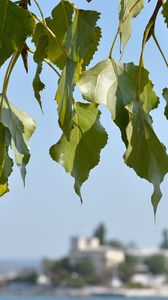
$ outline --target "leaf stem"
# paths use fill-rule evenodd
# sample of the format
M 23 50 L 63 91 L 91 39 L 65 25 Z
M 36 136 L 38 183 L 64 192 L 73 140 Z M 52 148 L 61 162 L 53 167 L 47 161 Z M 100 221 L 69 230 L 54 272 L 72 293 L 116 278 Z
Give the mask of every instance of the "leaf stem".
M 153 25 L 154 24 L 150 21 L 147 25 L 144 32 L 142 43 L 141 52 L 139 62 L 138 78 L 137 95 L 137 101 L 140 101 L 140 93 L 141 79 L 142 67 L 144 66 L 143 59 L 144 50 L 146 42 L 148 38 L 150 32 Z
M 2 108 L 4 99 L 6 96 L 8 86 L 10 77 L 14 67 L 18 59 L 18 58 L 20 55 L 23 48 L 22 46 L 18 51 L 14 53 L 10 61 L 6 71 L 3 83 L 2 94 L 2 96 L 0 106 L 0 115 L 1 117 Z
M 153 33 L 152 36 L 157 46 L 164 61 L 167 67 L 168 67 L 168 61 L 167 61 L 165 56 L 162 50 L 156 37 L 155 33 Z
M 37 0 L 34 0 L 35 3 L 39 11 L 42 18 L 42 20 L 45 26 L 47 26 L 44 15 L 39 4 L 38 4 Z
M 52 68 L 53 71 L 60 77 L 61 77 L 61 75 L 57 69 L 50 63 L 48 59 L 44 58 L 45 63 L 51 68 Z M 36 51 L 34 51 L 30 48 L 28 48 L 28 51 L 32 54 L 36 53 L 34 52 Z
M 109 58 L 112 59 L 112 55 L 115 44 L 117 39 L 120 32 L 120 27 L 118 27 L 118 29 L 113 41 L 112 44 L 109 54 Z
M 146 26 L 143 37 L 142 44 L 141 52 L 140 56 L 139 65 L 138 79 L 137 92 L 137 101 L 140 101 L 140 92 L 141 78 L 142 68 L 144 64 L 143 63 L 143 58 L 144 50 L 146 42 L 150 39 L 150 38 L 152 35 L 157 45 L 158 47 L 159 45 L 159 51 L 160 49 L 162 53 L 163 54 L 162 50 L 160 48 L 159 44 L 157 42 L 154 32 L 156 19 L 159 11 L 163 3 L 163 0 L 158 0 L 156 6 L 152 15 L 150 19 L 149 20 L 148 24 Z

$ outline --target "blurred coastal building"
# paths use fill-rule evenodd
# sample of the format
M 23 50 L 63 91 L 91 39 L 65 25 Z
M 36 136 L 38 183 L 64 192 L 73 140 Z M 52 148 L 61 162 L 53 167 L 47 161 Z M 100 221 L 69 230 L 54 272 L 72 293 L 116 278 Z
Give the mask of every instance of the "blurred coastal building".
M 168 270 L 168 251 L 167 249 L 155 248 L 139 248 L 129 249 L 127 248 L 125 252 L 126 257 L 130 257 L 136 259 L 135 272 L 130 279 L 130 282 L 136 285 L 140 285 L 144 287 L 161 287 L 168 282 L 167 274 Z
M 104 276 L 108 275 L 109 273 L 112 274 L 112 270 L 115 270 L 117 265 L 125 261 L 125 255 L 124 251 L 120 249 L 116 249 L 111 246 L 105 245 L 100 245 L 99 239 L 95 237 L 88 239 L 84 237 L 73 237 L 71 240 L 71 245 L 69 255 L 68 255 L 71 265 L 77 265 L 75 264 L 82 262 L 80 261 L 90 260 L 94 266 L 95 272 L 97 276 L 102 278 Z

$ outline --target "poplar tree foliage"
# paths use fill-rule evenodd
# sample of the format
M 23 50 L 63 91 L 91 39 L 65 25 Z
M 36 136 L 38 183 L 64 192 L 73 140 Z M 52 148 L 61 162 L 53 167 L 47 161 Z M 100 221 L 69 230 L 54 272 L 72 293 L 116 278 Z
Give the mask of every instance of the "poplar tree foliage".
M 63 166 L 66 172 L 70 173 L 74 178 L 74 188 L 82 202 L 81 186 L 88 178 L 90 170 L 98 164 L 100 159 L 100 153 L 107 143 L 107 134 L 100 122 L 100 112 L 99 108 L 102 104 L 110 111 L 112 119 L 121 131 L 121 139 L 125 145 L 124 162 L 135 171 L 137 175 L 153 184 L 153 192 L 151 198 L 155 214 L 161 195 L 160 185 L 168 171 L 168 158 L 165 147 L 161 142 L 154 131 L 152 123 L 151 111 L 159 106 L 159 99 L 155 93 L 154 86 L 150 79 L 149 72 L 145 67 L 143 58 L 146 44 L 150 38 L 154 40 L 167 67 L 168 63 L 155 35 L 155 25 L 158 12 L 162 14 L 163 21 L 168 28 L 168 1 L 157 0 L 155 9 L 147 22 L 143 37 L 141 52 L 138 66 L 131 62 L 116 61 L 113 57 L 113 50 L 119 37 L 121 45 L 121 53 L 123 53 L 132 32 L 131 24 L 133 18 L 137 17 L 148 3 L 143 0 L 118 0 L 119 7 L 118 14 L 118 29 L 107 58 L 89 69 L 89 65 L 95 53 L 98 49 L 101 37 L 101 29 L 98 24 L 100 13 L 89 9 L 89 3 L 93 0 L 88 0 L 88 10 L 77 8 L 71 0 L 60 0 L 51 12 L 51 16 L 45 18 L 40 6 L 40 1 L 34 0 L 22 0 L 18 1 L 0 0 L 0 68 L 7 60 L 2 90 L 0 96 L 0 196 L 4 195 L 9 190 L 8 179 L 12 171 L 14 162 L 10 155 L 13 150 L 16 164 L 19 166 L 23 180 L 25 180 L 26 166 L 30 157 L 29 140 L 35 129 L 35 122 L 29 115 L 18 108 L 8 99 L 8 84 L 13 70 L 20 55 L 22 56 L 25 71 L 28 72 L 28 53 L 32 53 L 37 69 L 32 85 L 35 97 L 42 111 L 42 106 L 41 91 L 46 87 L 40 77 L 44 62 L 53 69 L 58 79 L 58 85 L 55 95 L 55 99 L 58 109 L 58 122 L 63 134 L 50 149 L 49 152 L 53 160 Z M 73 94 L 75 86 L 79 87 L 83 98 L 83 102 L 76 101 Z M 166 103 L 165 116 L 168 120 L 168 87 L 163 86 L 163 93 Z M 32 11 L 31 2 L 35 3 L 39 12 L 38 16 Z

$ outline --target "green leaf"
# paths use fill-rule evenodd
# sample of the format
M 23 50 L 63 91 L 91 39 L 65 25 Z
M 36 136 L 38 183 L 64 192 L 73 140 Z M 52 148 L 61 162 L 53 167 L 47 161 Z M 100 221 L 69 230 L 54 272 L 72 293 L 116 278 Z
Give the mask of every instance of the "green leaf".
M 122 47 L 122 53 L 131 35 L 131 28 L 132 18 L 134 18 L 140 13 L 144 6 L 144 0 L 120 0 L 119 9 L 119 22 L 120 36 Z
M 50 154 L 53 159 L 60 164 L 65 168 L 66 172 L 70 173 L 75 179 L 75 183 L 74 187 L 76 192 L 82 200 L 81 195 L 80 189 L 83 182 L 87 180 L 90 170 L 95 167 L 98 163 L 100 158 L 100 152 L 102 148 L 106 145 L 107 141 L 107 135 L 104 129 L 101 125 L 99 120 L 100 116 L 100 112 L 95 104 L 90 104 L 76 103 L 75 108 L 76 111 L 73 117 L 73 128 L 72 128 L 69 142 L 64 134 L 60 139 L 57 144 L 53 145 L 50 149 Z
M 88 62 L 92 51 L 92 55 L 95 50 L 95 45 L 91 48 L 90 44 L 96 33 L 96 23 L 99 17 L 98 13 L 94 11 L 77 10 L 72 24 L 69 28 L 67 35 L 66 42 L 66 51 L 68 57 L 66 61 L 66 66 L 65 66 L 61 77 L 59 83 L 58 89 L 56 94 L 56 98 L 58 105 L 59 120 L 59 124 L 65 135 L 68 140 L 70 136 L 71 124 L 72 112 L 73 92 L 75 84 L 78 79 L 81 72 L 81 66 L 83 62 L 84 57 L 87 53 Z M 91 52 L 88 53 L 89 49 Z
M 56 99 L 58 104 L 59 124 L 65 135 L 66 135 L 67 139 L 69 139 L 71 127 L 72 109 L 73 96 L 73 92 L 75 84 L 78 79 L 81 72 L 81 64 L 77 62 L 72 61 L 74 60 L 67 59 L 67 61 L 66 66 L 65 66 L 61 77 L 59 83 L 56 95 Z
M 9 157 L 8 152 L 8 150 L 10 142 L 10 135 L 9 131 L 6 126 L 4 126 L 1 122 L 0 125 L 0 196 L 4 195 L 7 191 L 8 193 L 8 178 L 10 175 L 12 171 L 13 164 L 13 160 Z
M 10 57 L 12 53 L 18 50 L 24 43 L 27 37 L 31 35 L 33 31 L 35 26 L 35 22 L 33 17 L 32 16 L 29 12 L 18 6 L 14 3 L 8 0 L 0 0 L 0 66 Z
M 33 81 L 33 86 L 35 98 L 36 98 L 40 106 L 40 107 L 42 111 L 42 105 L 40 93 L 45 87 L 44 83 L 41 81 L 40 76 L 40 75 L 42 71 L 42 64 L 38 64 L 34 80 Z
M 152 128 L 152 124 L 151 117 L 144 112 L 142 105 L 135 100 L 128 108 L 130 115 L 130 122 L 127 128 L 127 132 L 128 146 L 127 150 L 124 155 L 125 161 L 128 166 L 134 169 L 137 175 L 147 180 L 153 184 L 154 190 L 151 198 L 154 210 L 156 214 L 156 210 L 161 197 L 162 196 L 160 188 L 160 184 L 163 180 L 165 175 L 168 171 L 168 157 L 164 145 L 160 142 Z
M 34 60 L 38 65 L 38 63 L 42 63 L 45 57 L 46 59 L 47 55 L 47 47 L 49 43 L 49 40 L 47 35 L 41 35 L 38 42 L 38 46 L 34 54 Z
M 143 91 L 141 95 L 141 97 L 143 104 L 143 108 L 146 113 L 148 113 L 152 110 L 158 107 L 159 103 L 159 99 L 156 94 L 153 88 L 153 85 L 151 81 L 149 79 L 147 83 L 145 86 Z
M 7 182 L 4 184 L 0 184 L 0 196 L 2 196 L 6 193 L 9 192 L 8 183 Z
M 67 53 L 69 58 L 73 59 L 75 61 L 79 61 L 84 58 L 84 57 L 89 50 L 90 52 L 86 55 L 93 55 L 97 47 L 97 45 L 93 45 L 93 48 L 91 48 L 91 43 L 94 39 L 98 39 L 95 35 L 99 36 L 100 32 L 98 34 L 98 30 L 96 26 L 97 20 L 98 20 L 100 15 L 98 12 L 94 11 L 81 10 L 77 10 L 72 24 L 69 29 L 67 34 L 66 43 L 66 47 Z
M 165 109 L 164 114 L 168 120 L 168 88 L 164 88 L 163 91 L 163 96 L 166 101 L 166 105 Z
M 95 29 L 95 33 L 92 38 L 90 42 L 90 45 L 88 50 L 84 56 L 83 60 L 83 64 L 82 66 L 84 70 L 85 68 L 85 67 L 89 65 L 95 53 L 98 49 L 99 44 L 101 37 L 101 28 L 97 26 Z
M 45 57 L 47 56 L 46 51 L 46 47 L 48 46 L 49 40 L 47 35 L 42 35 L 39 40 L 38 47 L 35 52 L 34 56 L 34 60 L 37 64 L 37 68 L 34 80 L 33 81 L 33 86 L 35 98 L 36 98 L 39 104 L 42 111 L 43 111 L 42 108 L 41 96 L 40 93 L 45 87 L 44 83 L 41 81 L 40 76 L 40 75 L 42 71 L 42 64 Z
M 88 71 L 83 72 L 77 84 L 81 91 L 83 96 L 86 100 L 107 106 L 111 113 L 114 121 L 121 131 L 123 141 L 127 146 L 126 128 L 129 122 L 129 113 L 125 107 L 130 103 L 136 98 L 138 82 L 138 70 L 139 68 L 132 63 L 125 64 L 112 60 L 108 59 L 99 63 Z M 148 72 L 142 68 L 142 71 L 140 91 L 142 93 L 147 83 L 149 84 L 148 90 L 146 87 L 146 91 L 152 89 L 152 85 L 149 81 L 148 76 Z M 144 106 L 149 107 L 148 101 L 145 95 L 145 99 Z M 154 95 L 152 93 L 152 99 L 154 99 Z M 156 102 L 152 100 L 155 106 Z
M 63 51 L 65 38 L 69 25 L 71 24 L 73 12 L 73 8 L 71 4 L 67 1 L 61 1 L 54 9 L 52 12 L 52 18 L 46 18 L 46 23 L 50 30 L 54 33 L 55 37 L 54 38 L 50 32 L 46 30 L 45 26 L 41 23 L 37 24 L 36 29 L 33 36 L 33 41 L 35 44 L 37 48 L 38 53 L 40 53 L 40 50 L 43 39 L 45 35 L 48 39 L 48 45 L 46 45 L 45 54 L 44 58 L 45 57 L 50 60 L 53 64 L 57 65 L 60 69 L 63 69 L 66 63 L 66 57 L 64 52 Z
M 12 138 L 11 141 L 11 147 L 15 155 L 15 160 L 21 171 L 21 173 L 23 180 L 25 180 L 26 170 L 26 166 L 29 160 L 30 156 L 28 141 L 33 133 L 35 129 L 35 124 L 31 117 L 26 113 L 20 110 L 10 103 L 7 98 L 3 98 L 3 105 L 1 118 L 2 122 L 9 130 Z
M 163 2 L 163 7 L 162 14 L 165 20 L 165 22 L 168 28 L 168 4 L 167 0 L 164 4 Z

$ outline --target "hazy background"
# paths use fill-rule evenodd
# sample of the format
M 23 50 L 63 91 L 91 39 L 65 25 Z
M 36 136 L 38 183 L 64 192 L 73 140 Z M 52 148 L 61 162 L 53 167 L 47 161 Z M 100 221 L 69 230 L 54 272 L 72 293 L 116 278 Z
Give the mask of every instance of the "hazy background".
M 125 166 L 122 157 L 125 150 L 120 138 L 119 129 L 112 123 L 110 113 L 103 108 L 102 122 L 109 134 L 109 143 L 102 152 L 100 165 L 91 172 L 89 180 L 83 186 L 82 191 L 84 202 L 82 206 L 73 189 L 73 179 L 65 172 L 63 168 L 51 160 L 48 153 L 48 148 L 60 138 L 60 131 L 57 124 L 57 109 L 54 98 L 58 80 L 52 70 L 45 66 L 42 78 L 46 85 L 46 89 L 42 96 L 43 101 L 44 115 L 42 115 L 38 105 L 35 101 L 31 85 L 35 72 L 36 66 L 32 64 L 32 59 L 30 54 L 29 76 L 25 73 L 20 59 L 13 74 L 8 93 L 9 99 L 20 108 L 28 112 L 37 121 L 37 129 L 30 142 L 32 155 L 28 168 L 26 187 L 23 188 L 20 172 L 16 167 L 10 179 L 10 192 L 0 199 L 0 259 L 19 258 L 40 258 L 44 256 L 57 257 L 64 255 L 68 250 L 70 237 L 74 235 L 90 235 L 92 231 L 100 221 L 105 223 L 108 231 L 108 237 L 121 239 L 124 243 L 135 241 L 138 245 L 151 247 L 157 245 L 160 240 L 160 235 L 163 228 L 168 228 L 168 182 L 167 177 L 162 185 L 163 197 L 158 209 L 156 226 L 154 224 L 153 213 L 150 198 L 152 191 L 152 185 L 137 177 L 132 169 Z M 96 9 L 102 13 L 102 18 L 100 22 L 103 32 L 103 36 L 99 50 L 95 56 L 92 65 L 108 57 L 110 47 L 117 28 L 117 20 L 118 0 L 94 0 L 89 4 L 84 0 L 73 1 L 81 8 Z M 157 94 L 161 95 L 163 87 L 167 86 L 167 70 L 153 41 L 148 41 L 145 52 L 145 64 L 151 71 L 151 77 L 156 86 Z M 137 64 L 139 59 L 141 42 L 138 36 L 142 37 L 145 24 L 152 13 L 156 1 L 146 2 L 146 10 L 133 22 L 133 36 L 126 49 L 122 61 L 133 61 Z M 163 115 L 165 102 L 162 98 L 159 112 L 153 113 L 154 119 L 154 125 L 162 141 L 167 145 L 168 137 L 168 125 Z M 168 58 L 166 27 L 161 16 L 159 16 L 156 34 Z M 38 0 L 47 17 L 50 11 L 59 2 L 55 0 L 46 1 Z M 114 54 L 115 58 L 119 60 L 119 43 Z M 0 77 L 2 85 L 2 75 L 6 66 L 0 70 Z

